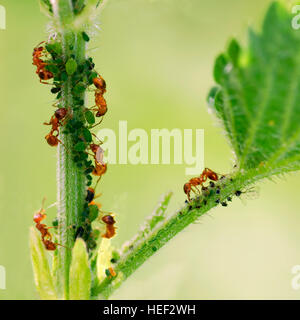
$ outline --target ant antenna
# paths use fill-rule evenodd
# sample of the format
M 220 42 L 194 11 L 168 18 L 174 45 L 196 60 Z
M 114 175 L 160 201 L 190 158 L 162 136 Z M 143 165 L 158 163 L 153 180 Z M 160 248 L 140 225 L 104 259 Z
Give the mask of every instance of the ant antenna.
M 47 207 L 47 209 L 49 209 L 55 206 L 57 206 L 57 202 L 56 202 L 52 204 Z
M 46 197 L 43 197 L 42 203 L 41 210 L 43 210 L 45 205 L 46 199 Z

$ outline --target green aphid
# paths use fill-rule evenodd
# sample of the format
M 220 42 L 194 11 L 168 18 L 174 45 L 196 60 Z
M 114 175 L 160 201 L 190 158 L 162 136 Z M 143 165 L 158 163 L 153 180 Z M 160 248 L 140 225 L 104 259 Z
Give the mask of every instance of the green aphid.
M 92 112 L 89 110 L 88 109 L 85 113 L 85 118 L 88 124 L 93 125 L 95 122 L 95 117 L 93 113 L 94 112 Z
M 90 39 L 87 33 L 83 31 L 82 34 L 82 38 L 83 36 L 84 41 L 89 42 L 90 40 Z
M 73 75 L 76 72 L 77 68 L 77 63 L 75 59 L 74 58 L 70 58 L 67 62 L 65 66 L 67 74 L 69 75 Z
M 65 71 L 61 73 L 61 80 L 65 82 L 66 81 L 68 80 L 68 76 L 67 71 L 66 73 Z
M 77 162 L 76 164 L 78 168 L 82 168 L 83 167 L 83 163 L 81 162 Z
M 59 73 L 60 71 L 58 67 L 54 64 L 49 64 L 47 65 L 46 65 L 45 69 L 51 72 L 55 75 Z
M 94 230 L 93 231 L 93 236 L 96 241 L 99 237 L 101 233 L 100 230 L 96 229 Z
M 93 163 L 90 159 L 89 161 L 86 161 L 85 165 L 86 163 L 86 167 L 88 167 L 92 166 L 92 162 Z
M 90 205 L 89 208 L 89 213 L 88 217 L 90 222 L 92 222 L 97 219 L 97 218 L 99 214 L 99 209 L 97 205 Z
M 86 148 L 86 143 L 84 142 L 79 142 L 74 146 L 74 150 L 80 152 L 85 150 Z
M 93 84 L 91 83 L 93 83 L 93 79 L 97 77 L 99 75 L 97 73 L 93 72 L 92 72 L 89 78 L 89 83 Z
M 79 156 L 81 161 L 85 161 L 88 157 L 88 154 L 85 152 L 80 152 Z
M 112 250 L 112 256 L 111 263 L 115 263 L 120 259 L 120 255 L 119 255 L 118 251 L 114 250 L 113 252 Z
M 83 72 L 85 68 L 85 66 L 83 65 L 79 65 L 78 68 L 79 69 L 77 69 L 80 74 L 80 77 Z
M 61 56 L 62 54 L 62 46 L 60 42 L 53 42 L 55 43 L 50 43 L 46 44 L 46 46 L 45 47 L 48 52 L 52 55 L 57 55 Z
M 54 227 L 58 227 L 59 222 L 57 218 L 55 218 L 52 222 L 52 226 Z
M 87 128 L 83 128 L 82 133 L 84 138 L 87 143 L 88 143 L 92 142 L 92 135 L 89 129 Z
M 85 175 L 88 175 L 93 172 L 93 168 L 89 167 L 85 170 L 84 174 L 85 172 Z
M 73 94 L 77 95 L 81 95 L 86 89 L 86 87 L 84 83 L 82 82 L 80 82 L 76 84 L 72 91 L 73 93 Z

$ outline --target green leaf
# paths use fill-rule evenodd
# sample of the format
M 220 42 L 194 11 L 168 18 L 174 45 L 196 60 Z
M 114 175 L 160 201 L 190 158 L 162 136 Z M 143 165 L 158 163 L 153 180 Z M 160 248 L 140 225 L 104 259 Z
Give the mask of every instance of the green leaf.
M 219 56 L 216 60 L 214 71 L 214 77 L 219 86 L 214 88 L 210 91 L 208 99 L 217 116 L 222 122 L 236 157 L 239 168 L 247 170 L 264 167 L 271 172 L 278 173 L 300 169 L 300 33 L 291 27 L 292 16 L 284 6 L 275 1 L 270 7 L 266 15 L 261 32 L 255 32 L 249 29 L 249 48 L 242 50 L 236 40 L 232 40 L 227 51 Z
M 86 300 L 90 299 L 91 279 L 91 274 L 88 261 L 88 255 L 85 243 L 82 239 L 78 238 L 76 242 L 72 251 L 72 260 L 70 270 L 70 300 Z
M 77 68 L 77 62 L 72 58 L 70 58 L 67 62 L 65 68 L 66 66 L 66 71 L 68 75 L 72 75 L 76 72 Z
M 103 238 L 100 245 L 98 252 L 97 261 L 97 274 L 98 280 L 99 282 L 103 281 L 106 277 L 105 270 L 111 267 L 112 251 L 113 249 L 111 245 L 111 240 L 109 239 Z
M 40 238 L 40 236 L 36 230 L 31 226 L 30 233 L 30 243 L 31 257 L 33 268 L 36 287 L 40 296 L 44 300 L 56 300 L 57 298 L 51 273 L 47 258 L 45 249 Z

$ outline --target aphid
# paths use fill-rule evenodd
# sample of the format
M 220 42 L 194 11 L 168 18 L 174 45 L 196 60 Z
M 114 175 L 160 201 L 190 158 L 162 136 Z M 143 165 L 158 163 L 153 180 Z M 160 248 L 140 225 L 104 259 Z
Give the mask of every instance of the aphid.
M 231 202 L 232 200 L 232 199 L 229 195 L 227 198 L 227 201 Z
M 116 227 L 115 229 L 114 225 L 116 222 L 113 217 L 114 216 L 109 215 L 105 215 L 101 220 L 106 224 L 106 233 L 101 237 L 109 239 L 112 238 L 116 233 Z
M 215 187 L 215 183 L 212 181 L 210 181 L 210 187 L 213 188 Z
M 227 207 L 228 205 L 225 201 L 220 204 L 224 207 Z
M 93 200 L 95 196 L 95 191 L 94 189 L 89 187 L 87 190 L 87 195 L 85 200 L 89 203 L 91 203 Z
M 258 198 L 259 194 L 259 189 L 255 186 L 246 189 L 242 191 L 240 190 L 236 190 L 234 194 L 238 197 L 243 198 L 242 200 L 246 200 L 245 199 L 249 200 L 253 200 Z M 240 196 L 243 194 L 243 197 Z

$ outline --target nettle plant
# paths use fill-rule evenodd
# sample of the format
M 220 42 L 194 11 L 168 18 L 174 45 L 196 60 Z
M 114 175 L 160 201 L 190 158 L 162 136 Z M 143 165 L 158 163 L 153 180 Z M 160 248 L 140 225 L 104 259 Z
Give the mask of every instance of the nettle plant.
M 196 195 L 176 212 L 170 215 L 165 214 L 172 194 L 165 195 L 155 211 L 146 221 L 133 239 L 127 242 L 119 249 L 112 247 L 110 240 L 115 234 L 115 218 L 113 214 L 105 214 L 94 200 L 95 190 L 92 186 L 106 171 L 101 144 L 92 132 L 93 127 L 102 119 L 107 110 L 104 95 L 106 89 L 104 79 L 97 73 L 92 58 L 86 57 L 86 49 L 97 15 L 104 4 L 97 0 L 41 0 L 42 7 L 50 17 L 54 34 L 48 40 L 35 48 L 34 61 L 40 81 L 52 85 L 51 92 L 56 95 L 56 111 L 49 123 L 52 128 L 46 138 L 48 144 L 58 147 L 58 215 L 51 233 L 47 226 L 41 223 L 46 216 L 43 208 L 35 215 L 36 229 L 32 227 L 30 241 L 36 286 L 42 299 L 86 299 L 107 298 L 140 266 L 179 232 L 219 204 L 225 206 L 234 198 L 248 192 L 252 185 L 260 180 L 298 170 L 300 166 L 300 33 L 291 27 L 292 17 L 285 6 L 275 2 L 269 7 L 260 33 L 249 30 L 249 47 L 243 50 L 235 39 L 231 41 L 227 50 L 216 59 L 214 76 L 217 86 L 212 88 L 208 96 L 208 102 L 222 125 L 236 158 L 236 162 L 232 172 L 221 177 L 208 170 L 196 179 L 188 182 L 190 196 Z M 87 89 L 95 92 L 95 107 L 86 107 L 85 97 Z M 51 268 L 49 264 L 49 250 L 53 252 Z M 211 181 L 203 186 L 206 178 Z M 201 191 L 192 187 L 202 186 Z

